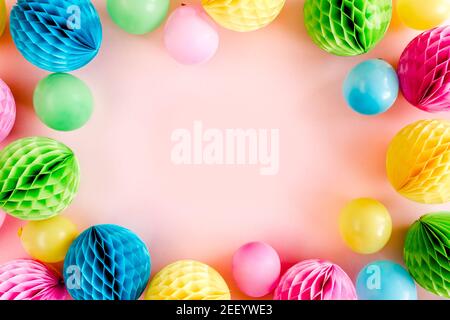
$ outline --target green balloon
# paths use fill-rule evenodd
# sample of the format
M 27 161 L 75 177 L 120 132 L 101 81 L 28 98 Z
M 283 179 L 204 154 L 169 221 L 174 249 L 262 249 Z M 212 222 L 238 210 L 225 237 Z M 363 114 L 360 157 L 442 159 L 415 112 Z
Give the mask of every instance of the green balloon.
M 117 25 L 128 33 L 140 35 L 148 33 L 154 30 L 161 25 L 168 13 L 170 4 L 170 0 L 107 0 L 107 9 L 111 18 Z
M 384 36 L 389 26 L 392 16 L 392 0 L 306 0 L 304 7 L 304 19 L 306 28 L 308 33 L 312 39 L 319 47 L 328 52 L 340 56 L 353 56 L 366 53 L 375 47 L 375 46 Z
M 61 131 L 70 131 L 78 129 L 85 125 L 92 115 L 93 109 L 93 96 L 88 86 L 83 81 L 72 75 L 65 73 L 54 73 L 41 80 L 38 84 L 34 92 L 34 106 L 36 114 L 44 124 L 53 129 Z

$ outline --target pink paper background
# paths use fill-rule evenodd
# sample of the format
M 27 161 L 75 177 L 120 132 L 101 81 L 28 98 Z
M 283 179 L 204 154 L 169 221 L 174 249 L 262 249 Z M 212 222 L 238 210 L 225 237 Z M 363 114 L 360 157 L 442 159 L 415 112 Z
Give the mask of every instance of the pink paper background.
M 217 56 L 207 64 L 195 67 L 180 66 L 166 54 L 162 40 L 162 29 L 145 36 L 128 35 L 112 24 L 107 14 L 105 0 L 96 0 L 95 4 L 101 15 L 104 29 L 104 41 L 99 56 L 88 66 L 74 73 L 86 82 L 95 94 L 96 111 L 86 127 L 75 132 L 61 133 L 48 129 L 36 118 L 32 106 L 32 93 L 37 82 L 47 74 L 30 64 L 17 52 L 7 29 L 0 41 L 0 77 L 10 85 L 18 105 L 18 117 L 13 133 L 0 147 L 23 136 L 42 135 L 58 139 L 74 149 L 81 163 L 82 175 L 80 191 L 73 204 L 65 213 L 83 229 L 93 224 L 116 223 L 134 230 L 145 240 L 151 252 L 154 272 L 171 262 L 181 259 L 196 259 L 212 265 L 223 274 L 231 288 L 234 298 L 242 298 L 231 277 L 231 255 L 240 245 L 253 240 L 265 241 L 275 247 L 286 266 L 307 258 L 327 259 L 339 264 L 354 279 L 362 266 L 375 259 L 391 259 L 401 263 L 403 240 L 408 226 L 422 214 L 443 209 L 450 209 L 450 205 L 428 206 L 413 203 L 399 196 L 388 183 L 384 169 L 386 149 L 391 138 L 404 126 L 416 120 L 436 117 L 450 119 L 448 114 L 431 115 L 413 108 L 401 98 L 388 113 L 375 117 L 359 116 L 347 108 L 341 94 L 341 86 L 347 72 L 357 63 L 367 58 L 383 58 L 395 65 L 402 50 L 416 33 L 400 26 L 395 17 L 388 35 L 372 53 L 362 57 L 342 58 L 324 53 L 311 42 L 304 29 L 302 10 L 304 1 L 289 0 L 279 18 L 270 26 L 260 31 L 242 34 L 220 29 L 221 43 Z M 174 166 L 170 158 L 172 131 L 179 128 L 191 128 L 194 120 L 201 120 L 207 128 L 280 128 L 280 173 L 274 177 L 260 176 L 257 167 L 191 166 Z M 363 196 L 377 198 L 387 206 L 393 217 L 394 229 L 391 241 L 380 253 L 367 256 L 352 253 L 339 237 L 337 220 L 341 207 L 350 199 Z M 16 233 L 22 222 L 8 217 L 0 232 L 0 262 L 26 256 Z M 420 298 L 436 297 L 420 289 Z M 172 1 L 173 9 L 182 1 Z M 9 8 L 16 1 L 8 0 Z M 183 3 L 199 3 L 194 0 Z

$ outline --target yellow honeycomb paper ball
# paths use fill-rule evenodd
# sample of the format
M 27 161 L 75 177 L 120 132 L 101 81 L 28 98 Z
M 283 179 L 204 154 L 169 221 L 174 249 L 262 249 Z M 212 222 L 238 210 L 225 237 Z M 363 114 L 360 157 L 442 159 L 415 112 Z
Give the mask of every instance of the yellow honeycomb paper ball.
M 260 29 L 271 23 L 279 14 L 285 4 L 285 0 L 202 0 L 203 7 L 206 11 L 217 23 L 225 28 L 235 31 L 242 32 L 247 32 Z
M 401 194 L 409 199 L 420 203 L 429 204 L 438 204 L 445 203 L 450 201 L 450 122 L 445 120 L 422 120 L 415 123 L 408 125 L 397 134 L 392 141 L 388 149 L 386 165 L 388 178 L 395 189 Z
M 207 265 L 200 262 L 189 260 L 182 260 L 169 265 L 156 274 L 150 283 L 145 296 L 145 300 L 230 300 L 231 298 L 229 289 L 226 283 L 220 274 L 215 270 Z

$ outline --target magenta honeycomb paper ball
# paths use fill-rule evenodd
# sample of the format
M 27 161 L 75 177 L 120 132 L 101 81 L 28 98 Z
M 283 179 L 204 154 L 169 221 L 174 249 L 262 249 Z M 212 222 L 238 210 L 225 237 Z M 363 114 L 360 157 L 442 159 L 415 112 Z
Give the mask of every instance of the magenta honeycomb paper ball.
M 60 277 L 56 273 L 40 262 L 28 259 L 18 259 L 6 263 L 0 266 L 0 300 L 65 300 L 67 296 L 67 292 Z
M 398 73 L 401 89 L 405 97 L 410 103 L 418 108 L 428 112 L 435 112 L 446 111 L 450 109 L 450 78 L 449 74 L 450 66 L 450 26 L 443 26 L 424 32 L 411 41 L 402 54 L 398 66 Z
M 9 134 L 14 124 L 16 115 L 16 110 L 15 101 L 10 89 L 4 81 L 0 79 L 0 142 L 2 142 Z
M 354 285 L 348 275 L 337 265 L 326 261 L 318 260 L 306 260 L 295 265 L 286 272 L 281 279 L 278 286 L 275 291 L 274 296 L 274 300 L 357 300 L 356 291 Z

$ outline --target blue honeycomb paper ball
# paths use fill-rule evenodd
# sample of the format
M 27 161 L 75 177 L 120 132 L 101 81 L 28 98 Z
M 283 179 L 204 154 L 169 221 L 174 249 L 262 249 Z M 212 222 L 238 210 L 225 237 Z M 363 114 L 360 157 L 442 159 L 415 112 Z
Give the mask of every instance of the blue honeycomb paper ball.
M 102 40 L 102 28 L 99 16 L 91 1 L 87 0 L 18 0 L 11 12 L 10 19 L 10 29 L 14 43 L 23 56 L 31 63 L 38 67 L 51 72 L 69 72 L 81 68 L 90 62 L 98 53 Z
M 145 289 L 150 276 L 151 266 L 150 255 L 146 246 L 136 234 L 125 228 L 115 225 L 96 225 L 86 230 L 77 237 L 69 249 L 64 262 L 64 276 L 67 289 L 70 295 L 76 300 L 137 300 Z

